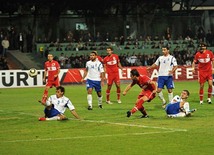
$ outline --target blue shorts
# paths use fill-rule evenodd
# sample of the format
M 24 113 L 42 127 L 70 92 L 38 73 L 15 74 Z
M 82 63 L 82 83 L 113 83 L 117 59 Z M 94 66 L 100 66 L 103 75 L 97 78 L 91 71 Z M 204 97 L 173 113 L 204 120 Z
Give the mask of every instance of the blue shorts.
M 159 76 L 157 80 L 158 84 L 158 88 L 162 88 L 163 90 L 164 86 L 165 84 L 167 88 L 168 89 L 173 89 L 174 87 L 173 77 L 171 76 Z
M 87 89 L 91 88 L 95 88 L 96 93 L 97 92 L 101 92 L 101 81 L 95 81 L 87 79 L 86 81 L 86 85 Z
M 53 105 L 52 106 L 50 110 L 46 108 L 45 107 L 44 114 L 45 112 L 45 117 L 46 117 L 50 118 L 58 115 L 61 114 L 58 110 L 55 109 Z
M 180 102 L 178 102 L 171 104 L 172 103 L 167 104 L 165 110 L 167 114 L 178 114 L 180 111 Z

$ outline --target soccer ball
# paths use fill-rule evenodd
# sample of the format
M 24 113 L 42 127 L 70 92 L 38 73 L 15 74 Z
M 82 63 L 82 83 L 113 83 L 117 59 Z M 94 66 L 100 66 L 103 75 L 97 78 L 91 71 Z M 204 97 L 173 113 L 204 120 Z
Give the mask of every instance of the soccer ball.
M 31 68 L 28 73 L 30 77 L 34 77 L 37 76 L 38 73 L 36 69 L 35 68 Z

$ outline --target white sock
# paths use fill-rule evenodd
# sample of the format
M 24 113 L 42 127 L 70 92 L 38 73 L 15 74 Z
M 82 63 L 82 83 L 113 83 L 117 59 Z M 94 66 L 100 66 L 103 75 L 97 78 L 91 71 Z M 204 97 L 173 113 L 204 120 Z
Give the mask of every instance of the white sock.
M 173 98 L 173 91 L 172 93 L 168 93 L 168 97 L 170 103 L 171 102 Z
M 58 116 L 53 116 L 55 117 L 47 118 L 46 119 L 47 121 L 56 120 L 60 120 L 60 117 Z
M 93 95 L 89 94 L 87 96 L 88 105 L 91 107 L 92 107 L 92 96 Z
M 102 105 L 102 96 L 100 97 L 98 97 L 98 105 Z
M 158 96 L 164 103 L 165 101 L 162 91 L 158 93 Z

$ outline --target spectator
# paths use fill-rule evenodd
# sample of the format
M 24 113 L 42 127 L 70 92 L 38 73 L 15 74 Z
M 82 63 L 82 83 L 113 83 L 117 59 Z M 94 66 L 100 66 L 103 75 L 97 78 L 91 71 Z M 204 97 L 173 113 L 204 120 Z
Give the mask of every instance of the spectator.
M 7 56 L 7 51 L 10 44 L 9 45 L 9 41 L 7 37 L 4 37 L 4 41 L 3 39 L 1 43 L 3 47 L 3 51 L 2 56 L 5 57 Z

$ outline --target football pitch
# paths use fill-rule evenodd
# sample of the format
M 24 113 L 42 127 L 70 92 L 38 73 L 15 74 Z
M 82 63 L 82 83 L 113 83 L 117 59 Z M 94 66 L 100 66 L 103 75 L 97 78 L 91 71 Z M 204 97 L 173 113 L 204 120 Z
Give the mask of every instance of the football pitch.
M 85 85 L 66 85 L 65 88 L 66 89 L 65 96 L 69 97 L 74 105 L 78 114 L 82 120 L 76 120 L 67 109 L 65 114 L 70 119 L 66 121 L 38 121 L 39 117 L 43 116 L 43 106 L 37 102 L 41 97 L 45 87 L 33 88 L 0 89 L 0 154 L 3 155 L 59 155 L 117 155 L 119 154 L 124 155 L 172 155 L 192 155 L 196 154 L 205 155 L 209 155 L 213 153 L 214 143 L 214 98 L 212 98 L 213 104 L 206 104 L 207 94 L 207 82 L 204 91 L 205 93 L 203 105 L 199 105 L 199 94 L 198 96 L 199 85 L 197 81 L 179 82 L 175 81 L 174 95 L 180 95 L 181 90 L 186 89 L 190 91 L 189 103 L 191 109 L 196 108 L 197 110 L 191 117 L 181 118 L 167 118 L 164 110 L 162 109 L 160 100 L 156 97 L 151 103 L 146 102 L 144 105 L 150 118 L 140 118 L 141 113 L 137 112 L 129 118 L 126 117 L 126 112 L 133 108 L 135 102 L 138 94 L 142 90 L 136 85 L 125 96 L 121 96 L 122 104 L 116 103 L 116 91 L 115 86 L 112 87 L 111 96 L 111 101 L 115 104 L 111 105 L 105 104 L 105 93 L 106 85 L 103 89 L 103 109 L 99 109 L 97 105 L 97 97 L 95 92 L 93 92 L 93 110 L 87 110 L 86 90 Z M 165 98 L 168 98 L 166 89 L 163 90 Z M 49 91 L 49 94 L 55 94 L 54 88 Z M 123 83 L 121 86 L 122 90 L 128 85 Z

